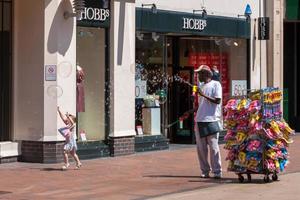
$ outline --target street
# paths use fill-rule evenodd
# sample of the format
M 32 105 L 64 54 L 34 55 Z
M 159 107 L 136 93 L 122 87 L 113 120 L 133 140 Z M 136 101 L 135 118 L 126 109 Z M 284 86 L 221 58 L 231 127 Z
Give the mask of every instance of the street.
M 4 164 L 0 165 L 0 199 L 82 199 L 192 199 L 205 199 L 209 197 L 210 200 L 223 199 L 267 199 L 271 198 L 274 200 L 298 199 L 300 194 L 299 186 L 300 180 L 300 156 L 299 152 L 300 140 L 300 133 L 294 136 L 294 143 L 289 147 L 290 157 L 290 162 L 285 173 L 279 173 L 279 182 L 263 183 L 263 175 L 256 175 L 252 177 L 252 182 L 240 184 L 237 179 L 237 177 L 234 173 L 226 171 L 227 162 L 223 160 L 224 177 L 220 180 L 208 179 L 201 179 L 195 147 L 195 145 L 171 145 L 170 150 L 153 152 L 141 153 L 129 156 L 88 160 L 83 160 L 83 166 L 80 170 L 76 170 L 74 164 L 68 171 L 61 171 L 61 164 L 48 164 L 16 163 Z M 222 157 L 224 160 L 226 152 L 221 144 Z

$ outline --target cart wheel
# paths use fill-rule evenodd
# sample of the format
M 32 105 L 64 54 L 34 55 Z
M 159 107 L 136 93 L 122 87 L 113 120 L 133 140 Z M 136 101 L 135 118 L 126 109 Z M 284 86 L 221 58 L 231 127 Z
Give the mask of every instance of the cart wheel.
M 264 180 L 265 183 L 269 183 L 270 181 L 270 179 L 268 175 L 265 175 Z
M 243 183 L 244 181 L 244 177 L 242 175 L 238 175 L 238 179 L 240 183 Z
M 277 173 L 275 173 L 272 175 L 272 179 L 273 181 L 277 181 L 278 179 L 278 177 Z
M 248 183 L 249 182 L 251 182 L 252 178 L 251 179 L 251 174 L 247 174 Z

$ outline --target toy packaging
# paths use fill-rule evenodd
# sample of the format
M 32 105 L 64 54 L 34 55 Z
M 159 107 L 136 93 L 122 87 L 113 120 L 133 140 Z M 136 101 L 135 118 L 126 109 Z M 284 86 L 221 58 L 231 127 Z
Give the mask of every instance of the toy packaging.
M 243 174 L 246 174 L 249 181 L 251 181 L 251 174 L 264 174 L 264 181 L 269 183 L 270 179 L 269 175 L 272 175 L 272 180 L 274 181 L 278 180 L 278 173 L 284 170 L 288 162 L 288 147 L 292 142 L 291 136 L 295 133 L 282 118 L 282 112 L 280 107 L 282 96 L 282 91 L 277 88 L 267 88 L 250 92 L 249 94 L 241 98 L 231 99 L 228 101 L 225 107 L 225 119 L 224 121 L 227 132 L 225 139 L 226 143 L 224 147 L 228 152 L 226 159 L 228 162 L 228 170 L 235 172 L 238 176 L 240 182 L 244 181 Z

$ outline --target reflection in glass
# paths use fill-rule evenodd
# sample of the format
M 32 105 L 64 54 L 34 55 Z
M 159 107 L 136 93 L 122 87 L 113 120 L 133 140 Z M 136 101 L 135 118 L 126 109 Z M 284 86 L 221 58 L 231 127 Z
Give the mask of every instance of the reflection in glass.
M 105 104 L 105 41 L 104 36 L 105 32 L 104 29 L 80 27 L 77 27 L 77 101 L 78 123 L 78 133 L 85 132 L 86 134 L 87 140 L 105 140 L 105 110 L 104 112 Z

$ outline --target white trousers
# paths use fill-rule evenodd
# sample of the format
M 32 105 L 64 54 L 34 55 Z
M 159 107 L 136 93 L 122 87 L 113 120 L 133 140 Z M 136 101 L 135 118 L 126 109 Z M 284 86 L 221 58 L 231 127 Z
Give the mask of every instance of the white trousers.
M 197 150 L 200 167 L 202 174 L 208 174 L 212 171 L 215 174 L 220 174 L 222 173 L 221 162 L 221 158 L 219 146 L 218 142 L 219 138 L 219 133 L 205 137 L 201 138 L 200 137 L 199 131 L 197 123 L 195 123 L 195 133 L 197 146 Z M 208 148 L 209 146 L 210 154 L 210 163 L 209 165 L 208 158 Z

